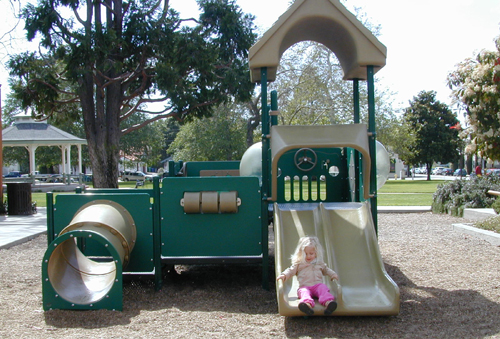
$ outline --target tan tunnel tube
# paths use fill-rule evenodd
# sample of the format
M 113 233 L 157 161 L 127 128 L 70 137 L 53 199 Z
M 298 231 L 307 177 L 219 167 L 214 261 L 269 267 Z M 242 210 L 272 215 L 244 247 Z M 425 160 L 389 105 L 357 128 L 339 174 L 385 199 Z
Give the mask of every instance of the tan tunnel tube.
M 116 278 L 116 265 L 115 261 L 99 262 L 86 257 L 77 246 L 76 237 L 64 241 L 57 245 L 49 259 L 47 272 L 52 286 L 59 296 L 70 302 L 77 304 L 91 304 L 102 299 L 111 289 Z M 121 259 L 124 268 L 130 260 L 130 254 L 136 241 L 136 227 L 133 219 L 128 211 L 124 207 L 117 203 L 105 200 L 96 200 L 85 205 L 76 213 L 68 226 L 63 229 L 59 235 L 74 231 L 88 231 L 84 234 L 95 234 L 105 240 L 107 246 L 112 245 Z

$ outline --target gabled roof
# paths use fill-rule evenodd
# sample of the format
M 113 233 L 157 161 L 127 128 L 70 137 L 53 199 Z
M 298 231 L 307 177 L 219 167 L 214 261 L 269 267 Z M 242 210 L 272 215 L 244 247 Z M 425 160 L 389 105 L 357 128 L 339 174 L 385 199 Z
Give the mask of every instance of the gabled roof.
M 304 41 L 315 41 L 324 45 L 334 52 L 339 60 L 344 72 L 344 79 L 367 79 L 366 66 L 374 66 L 375 73 L 386 64 L 387 48 L 365 27 L 337 0 L 296 0 L 293 4 L 249 51 L 249 63 L 251 71 L 251 81 L 256 82 L 260 81 L 261 75 L 260 70 L 264 67 L 268 67 L 268 81 L 274 81 L 281 56 L 290 47 L 296 43 Z
M 31 119 L 26 119 L 16 117 L 16 122 L 11 126 L 4 129 L 3 128 L 2 135 L 3 146 L 13 146 L 34 145 L 47 146 L 69 144 L 75 145 L 78 144 L 87 144 L 86 140 L 75 136 L 51 125 L 43 122 L 36 122 Z

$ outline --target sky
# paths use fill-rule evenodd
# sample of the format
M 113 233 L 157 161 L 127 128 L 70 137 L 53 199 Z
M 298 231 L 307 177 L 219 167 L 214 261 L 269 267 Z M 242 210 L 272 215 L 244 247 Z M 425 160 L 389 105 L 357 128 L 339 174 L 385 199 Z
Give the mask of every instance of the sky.
M 342 2 L 353 13 L 355 7 L 360 7 L 372 24 L 381 26 L 381 34 L 378 38 L 387 48 L 387 65 L 376 74 L 379 84 L 395 92 L 393 99 L 396 108 L 408 107 L 408 102 L 421 91 L 436 91 L 438 100 L 452 106 L 450 91 L 446 84 L 447 75 L 455 69 L 455 65 L 469 57 L 473 57 L 483 49 L 495 50 L 494 38 L 500 35 L 500 0 L 347 0 Z M 246 12 L 256 16 L 255 23 L 262 32 L 268 29 L 289 6 L 289 0 L 237 0 L 237 4 Z M 171 6 L 180 12 L 182 17 L 194 17 L 197 12 L 196 0 L 170 0 Z M 0 82 L 2 86 L 2 100 L 8 90 L 5 67 L 0 66 Z M 27 43 L 21 40 L 13 47 L 26 50 Z M 6 60 L 0 45 L 0 60 L 3 64 Z M 5 33 L 5 29 L 1 28 L 0 37 Z M 21 22 L 19 36 L 23 35 Z M 3 23 L 10 22 L 5 17 Z M 8 0 L 0 0 L 3 4 Z
M 394 97 L 395 107 L 407 107 L 409 101 L 421 91 L 436 91 L 438 100 L 451 106 L 452 102 L 450 96 L 451 92 L 446 84 L 447 75 L 455 69 L 455 65 L 469 57 L 474 57 L 481 49 L 495 50 L 494 38 L 500 35 L 500 0 L 345 0 L 344 5 L 353 13 L 355 7 L 360 7 L 372 24 L 381 26 L 381 34 L 378 38 L 387 48 L 387 64 L 375 75 L 382 85 L 397 93 Z M 289 7 L 289 0 L 237 0 L 237 4 L 246 12 L 256 16 L 255 24 L 265 32 Z M 171 0 L 171 5 L 183 14 L 196 10 L 196 0 Z

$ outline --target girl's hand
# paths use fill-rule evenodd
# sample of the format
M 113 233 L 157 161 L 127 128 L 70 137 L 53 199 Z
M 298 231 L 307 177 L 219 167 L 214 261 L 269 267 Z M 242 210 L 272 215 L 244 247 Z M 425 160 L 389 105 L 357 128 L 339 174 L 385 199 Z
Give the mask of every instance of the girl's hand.
M 339 280 L 339 278 L 337 274 L 334 274 L 331 279 L 332 281 L 335 280 Z
M 282 274 L 277 277 L 277 281 L 280 280 L 286 281 L 285 280 L 286 276 Z

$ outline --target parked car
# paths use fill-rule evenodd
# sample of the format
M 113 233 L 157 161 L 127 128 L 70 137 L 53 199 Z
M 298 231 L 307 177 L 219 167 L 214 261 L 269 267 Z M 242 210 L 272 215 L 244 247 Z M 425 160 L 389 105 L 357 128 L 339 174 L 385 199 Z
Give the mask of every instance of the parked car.
M 46 182 L 51 183 L 49 182 L 56 183 L 63 183 L 64 181 L 64 175 L 62 174 L 52 174 L 47 177 L 45 181 Z M 70 177 L 69 179 L 70 183 L 76 182 L 75 178 Z
M 122 180 L 125 181 L 145 181 L 146 179 L 146 175 L 141 171 L 124 171 L 122 175 Z
M 7 175 L 3 176 L 6 178 L 13 177 L 21 177 L 21 173 L 18 171 L 13 171 L 9 172 Z
M 424 167 L 417 167 L 419 168 L 415 168 L 415 173 L 418 174 L 426 174 L 427 172 L 426 168 Z
M 47 178 L 46 182 L 50 182 L 55 183 L 63 182 L 63 175 L 61 174 L 52 174 Z
M 149 181 L 153 181 L 154 177 L 158 177 L 159 175 L 156 173 L 147 173 L 146 175 L 145 173 L 146 180 Z
M 497 169 L 493 168 L 491 169 L 487 169 L 485 175 L 488 176 L 500 176 L 500 169 Z
M 444 168 L 441 172 L 442 175 L 446 175 L 450 176 L 453 175 L 454 172 L 453 171 L 451 168 Z
M 466 176 L 467 174 L 467 173 L 466 169 L 457 169 L 456 171 L 455 169 L 454 176 Z
M 444 169 L 446 168 L 443 167 L 436 167 L 433 169 L 432 170 L 431 174 L 436 175 L 444 175 L 442 174 Z

